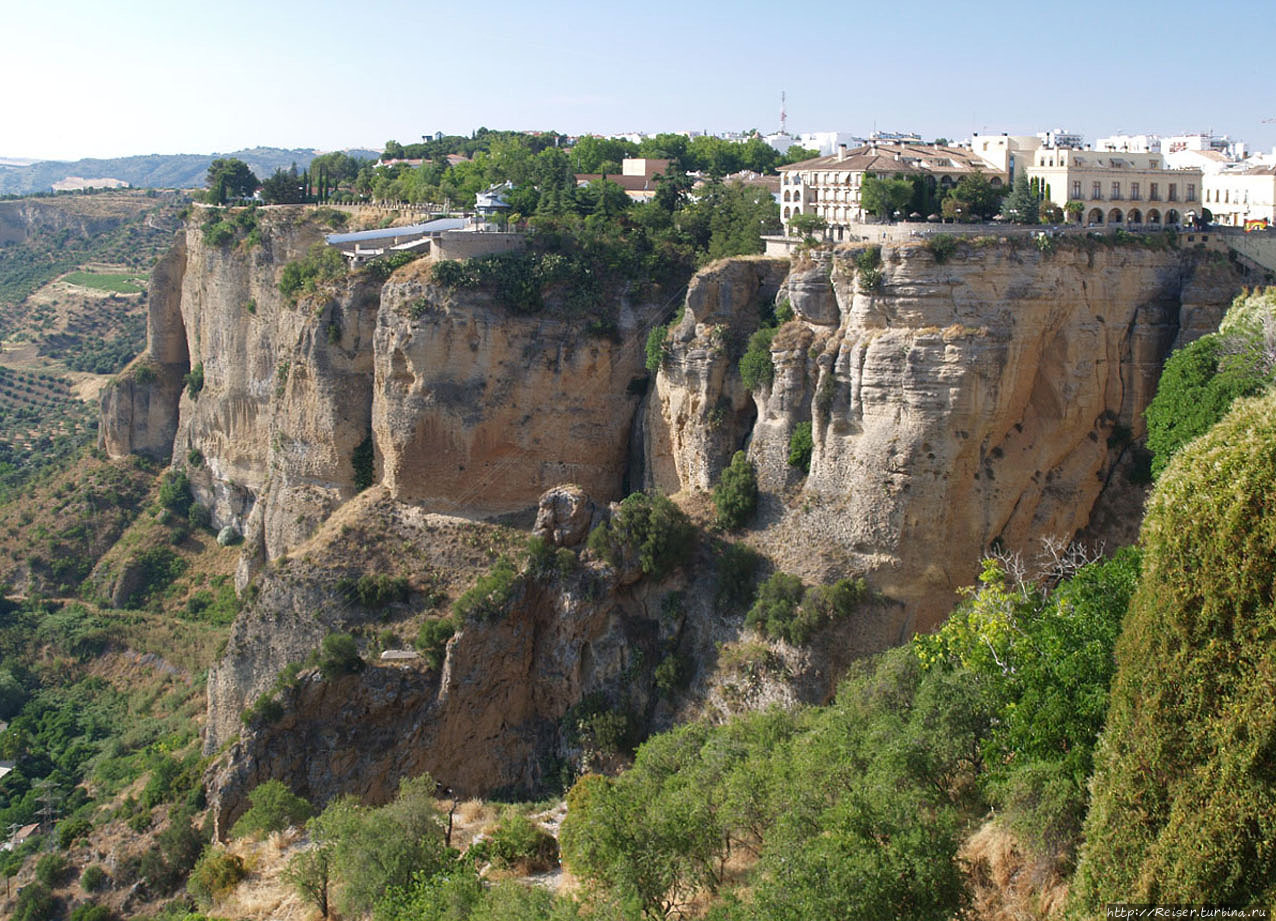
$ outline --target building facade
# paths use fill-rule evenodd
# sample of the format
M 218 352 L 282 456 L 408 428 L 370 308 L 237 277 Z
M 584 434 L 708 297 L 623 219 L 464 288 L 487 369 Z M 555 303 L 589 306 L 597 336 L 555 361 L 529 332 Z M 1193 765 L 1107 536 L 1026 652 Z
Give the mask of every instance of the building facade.
M 1043 148 L 1037 151 L 1032 165 L 1028 169 L 1028 178 L 1037 180 L 1044 197 L 1064 210 L 1069 222 L 1097 226 L 1176 225 L 1187 220 L 1189 211 L 1199 215 L 1201 208 L 1202 173 L 1200 169 L 1166 169 L 1163 157 L 1156 153 L 1120 153 L 1060 148 Z
M 825 220 L 828 235 L 833 241 L 843 240 L 853 224 L 864 223 L 866 216 L 861 205 L 861 191 L 866 177 L 890 178 L 897 176 L 922 179 L 932 201 L 936 203 L 965 176 L 980 172 L 988 176 L 993 184 L 1002 185 L 1006 176 L 966 148 L 916 144 L 872 143 L 849 150 L 841 146 L 835 154 L 780 167 L 781 185 L 780 195 L 781 217 L 786 237 L 793 217 L 799 214 L 812 214 Z
M 1213 222 L 1227 226 L 1243 227 L 1246 221 L 1267 220 L 1269 224 L 1276 224 L 1276 167 L 1267 166 L 1238 170 L 1224 171 L 1205 177 L 1203 207 L 1211 211 Z

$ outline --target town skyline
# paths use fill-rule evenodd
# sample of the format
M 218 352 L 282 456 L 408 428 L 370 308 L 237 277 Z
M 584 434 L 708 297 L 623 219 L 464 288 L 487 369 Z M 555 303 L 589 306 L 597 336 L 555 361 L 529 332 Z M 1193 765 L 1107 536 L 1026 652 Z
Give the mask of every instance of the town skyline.
M 1238 0 L 1207 11 L 1180 1 L 1114 6 L 1079 0 L 1063 21 L 1054 10 L 1001 5 L 979 22 L 943 3 L 922 0 L 905 19 L 893 11 L 812 2 L 782 9 L 761 2 L 645 7 L 641 17 L 605 17 L 579 0 L 533 9 L 498 0 L 468 23 L 440 3 L 387 2 L 354 18 L 341 4 L 282 2 L 262 11 L 241 0 L 227 0 L 215 17 L 146 0 L 122 13 L 78 0 L 51 10 L 26 5 L 11 12 L 0 78 L 33 91 L 12 94 L 0 125 L 0 157 L 47 159 L 229 151 L 255 146 L 378 149 L 390 138 L 406 143 L 432 132 L 467 134 L 480 126 L 607 135 L 629 132 L 777 130 L 784 90 L 790 131 L 842 131 L 866 137 L 875 129 L 961 139 L 975 132 L 1025 134 L 1062 127 L 1085 134 L 1214 132 L 1245 140 L 1255 152 L 1276 148 L 1276 110 L 1259 109 L 1275 83 L 1258 55 L 1215 64 L 1201 49 L 1226 47 L 1230 35 L 1252 33 L 1268 23 L 1260 3 Z

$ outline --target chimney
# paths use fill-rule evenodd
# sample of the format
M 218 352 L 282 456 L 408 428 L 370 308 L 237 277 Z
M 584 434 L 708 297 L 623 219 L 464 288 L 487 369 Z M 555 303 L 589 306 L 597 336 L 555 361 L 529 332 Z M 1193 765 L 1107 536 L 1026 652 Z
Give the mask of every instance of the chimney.
M 838 145 L 837 154 L 837 162 L 842 162 L 846 159 L 847 151 L 847 145 L 843 143 Z

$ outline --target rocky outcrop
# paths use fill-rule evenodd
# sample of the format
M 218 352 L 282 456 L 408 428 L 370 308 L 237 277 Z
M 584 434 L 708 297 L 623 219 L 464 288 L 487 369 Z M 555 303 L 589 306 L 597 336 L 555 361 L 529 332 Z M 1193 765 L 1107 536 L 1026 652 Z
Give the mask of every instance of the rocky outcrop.
M 898 642 L 912 629 L 929 629 L 949 609 L 955 589 L 974 580 L 980 557 L 993 545 L 1029 550 L 1042 535 L 1071 536 L 1086 525 L 1115 455 L 1108 447 L 1142 435 L 1142 416 L 1168 351 L 1177 343 L 1216 326 L 1238 285 L 1228 264 L 1207 254 L 1077 240 L 1043 251 L 1026 244 L 962 245 L 943 265 L 921 244 L 886 247 L 878 279 L 857 270 L 849 252 L 795 266 L 781 294 L 798 316 L 777 332 L 773 343 L 774 383 L 751 395 L 758 409 L 748 448 L 767 498 L 758 540 L 782 566 L 817 581 L 863 571 L 878 590 L 903 603 L 899 621 L 883 632 L 883 642 Z M 704 445 L 704 417 L 675 410 L 682 405 L 738 405 L 738 380 L 715 368 L 704 338 L 673 337 L 672 353 L 655 386 L 663 411 L 647 415 L 647 425 L 671 429 L 648 440 L 678 446 L 673 464 L 652 464 L 653 484 L 669 491 L 708 486 L 709 457 L 721 465 L 725 447 Z M 814 448 L 808 477 L 787 466 L 788 440 L 798 422 L 813 422 Z M 755 314 L 747 297 L 730 299 L 736 323 Z
M 719 261 L 694 276 L 689 286 L 681 321 L 668 331 L 665 358 L 646 405 L 643 438 L 644 485 L 670 491 L 710 488 L 736 451 L 743 447 L 757 413 L 751 396 L 740 380 L 735 366 L 750 334 L 757 329 L 762 312 L 773 302 L 788 269 L 788 261 L 755 257 Z
M 659 308 L 648 304 L 621 302 L 618 334 L 613 337 L 584 333 L 579 320 L 560 319 L 552 311 L 534 316 L 516 316 L 481 291 L 453 293 L 429 282 L 423 267 L 410 267 L 394 276 L 384 290 L 375 343 L 376 382 L 372 423 L 386 486 L 396 498 L 450 514 L 492 516 L 530 511 L 543 491 L 562 482 L 576 483 L 600 500 L 620 497 L 630 430 L 639 397 L 633 383 L 644 375 L 641 340 Z
M 595 520 L 598 511 L 593 501 L 581 487 L 572 484 L 554 487 L 541 496 L 532 533 L 556 547 L 575 547 L 584 541 Z

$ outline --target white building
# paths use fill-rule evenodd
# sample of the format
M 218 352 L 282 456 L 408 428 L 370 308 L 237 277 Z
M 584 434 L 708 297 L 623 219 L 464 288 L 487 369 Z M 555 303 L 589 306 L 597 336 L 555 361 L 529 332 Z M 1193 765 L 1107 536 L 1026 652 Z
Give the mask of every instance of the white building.
M 1067 217 L 1068 222 L 1099 226 L 1104 225 L 1156 226 L 1177 225 L 1187 220 L 1188 212 L 1201 212 L 1202 172 L 1198 169 L 1166 169 L 1163 157 L 1157 153 L 1124 153 L 1043 147 L 1036 152 L 1034 162 L 1027 170 L 1029 178 L 1038 181 L 1045 197 L 1067 212 L 1070 203 L 1076 203 Z
M 863 144 L 864 140 L 848 132 L 826 131 L 824 132 L 809 132 L 800 134 L 797 139 L 797 144 L 804 148 L 816 150 L 820 156 L 832 156 L 840 146 L 854 147 Z
M 1214 223 L 1240 227 L 1247 221 L 1266 219 L 1269 224 L 1276 224 L 1276 166 L 1226 170 L 1204 177 L 1204 207 L 1211 211 Z
M 967 144 L 975 155 L 987 163 L 995 172 L 1006 174 L 1008 183 L 1012 185 L 1016 176 L 1031 165 L 1037 150 L 1041 148 L 1043 143 L 1038 136 L 1011 136 L 1005 133 L 998 135 L 981 135 L 976 132 Z
M 1084 138 L 1081 134 L 1067 131 L 1061 128 L 1037 133 L 1043 147 L 1081 149 L 1084 145 Z
M 1132 135 L 1128 134 L 1123 134 L 1096 139 L 1094 146 L 1095 150 L 1102 151 L 1134 153 L 1160 153 L 1162 139 L 1159 135 L 1145 134 Z

